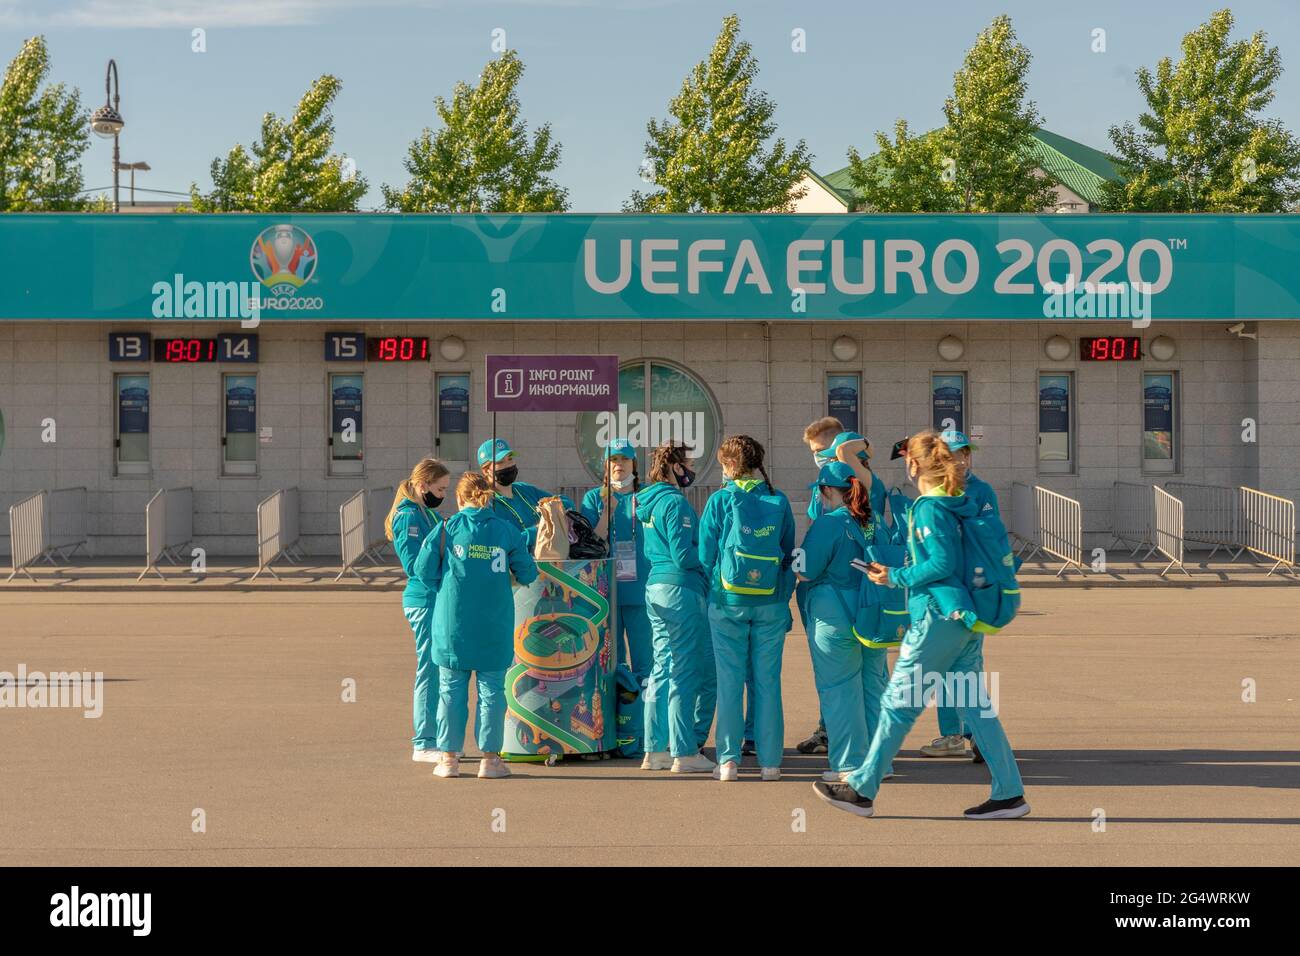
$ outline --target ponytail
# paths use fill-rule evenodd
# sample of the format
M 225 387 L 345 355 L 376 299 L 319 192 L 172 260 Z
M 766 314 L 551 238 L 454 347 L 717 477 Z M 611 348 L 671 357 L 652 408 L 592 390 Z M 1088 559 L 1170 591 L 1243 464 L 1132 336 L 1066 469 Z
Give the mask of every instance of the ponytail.
M 416 483 L 428 485 L 449 474 L 449 470 L 440 460 L 433 458 L 424 458 L 415 465 L 410 476 L 398 484 L 392 505 L 384 523 L 386 539 L 394 541 L 393 520 L 402 502 L 407 500 L 420 504 L 422 499 L 415 492 Z
M 907 456 L 918 465 L 919 475 L 941 486 L 948 495 L 956 495 L 964 492 L 967 471 L 964 461 L 950 449 L 936 431 L 928 430 L 909 437 L 907 447 Z
M 851 477 L 849 488 L 839 490 L 843 500 L 851 515 L 857 524 L 864 529 L 870 527 L 873 517 L 870 502 L 870 495 L 868 489 L 855 477 Z

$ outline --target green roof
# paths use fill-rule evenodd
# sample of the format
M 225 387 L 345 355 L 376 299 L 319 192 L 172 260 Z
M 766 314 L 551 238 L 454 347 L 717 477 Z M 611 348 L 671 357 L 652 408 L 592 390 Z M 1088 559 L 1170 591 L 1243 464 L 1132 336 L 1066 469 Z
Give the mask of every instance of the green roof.
M 1094 206 L 1100 204 L 1102 183 L 1107 180 L 1118 180 L 1120 176 L 1111 159 L 1103 152 L 1040 128 L 1034 134 L 1033 150 L 1038 167 L 1054 180 L 1072 191 Z M 848 166 L 817 178 L 851 207 L 861 198 L 855 195 L 850 177 L 850 170 Z

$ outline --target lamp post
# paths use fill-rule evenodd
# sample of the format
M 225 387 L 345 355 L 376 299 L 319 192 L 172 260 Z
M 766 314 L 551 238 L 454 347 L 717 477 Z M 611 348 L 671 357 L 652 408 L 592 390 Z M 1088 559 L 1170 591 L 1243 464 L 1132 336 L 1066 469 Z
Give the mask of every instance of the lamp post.
M 120 165 L 119 135 L 124 125 L 124 121 L 118 109 L 120 102 L 120 85 L 117 68 L 114 60 L 110 59 L 106 72 L 105 86 L 106 90 L 106 103 L 92 114 L 90 124 L 92 131 L 102 138 L 112 137 L 114 142 L 113 155 L 113 211 L 117 213 L 120 209 L 119 198 L 119 173 Z
M 133 163 L 121 163 L 117 164 L 117 168 L 124 171 L 130 171 L 130 196 L 129 205 L 135 206 L 134 183 L 134 175 L 135 171 L 150 171 L 151 167 L 145 162 L 135 162 Z

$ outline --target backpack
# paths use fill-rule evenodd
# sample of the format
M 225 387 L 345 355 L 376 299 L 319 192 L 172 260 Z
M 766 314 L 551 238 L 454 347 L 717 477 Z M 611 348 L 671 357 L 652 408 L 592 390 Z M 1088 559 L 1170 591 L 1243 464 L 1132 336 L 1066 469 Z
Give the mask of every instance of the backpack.
M 642 685 L 625 664 L 618 664 L 615 674 L 615 683 L 617 691 L 616 712 L 616 747 L 618 755 L 625 758 L 640 757 L 644 752 L 644 740 L 643 725 L 645 704 L 640 699 Z
M 906 544 L 907 528 L 907 514 L 913 502 L 901 489 L 895 487 L 889 490 L 887 497 L 890 520 L 888 525 L 885 529 L 890 539 L 890 543 L 901 546 Z M 884 526 L 884 517 L 880 515 L 881 525 Z M 878 529 L 877 534 L 878 540 L 880 533 Z
M 756 596 L 776 596 L 780 583 L 783 559 L 781 537 L 784 509 L 776 502 L 764 500 L 760 495 L 731 489 L 726 506 L 729 517 L 720 552 L 720 577 L 723 590 L 736 594 Z
M 963 549 L 960 579 L 970 596 L 973 608 L 959 607 L 950 599 L 946 602 L 941 594 L 935 594 L 945 617 L 955 610 L 973 610 L 978 620 L 971 630 L 986 634 L 994 634 L 1011 622 L 1019 611 L 1021 591 L 1016 576 L 1019 563 L 1012 553 L 1006 528 L 1000 517 L 987 511 L 982 515 L 958 520 Z M 954 603 L 953 607 L 944 607 L 945 603 Z
M 905 589 L 878 585 L 872 582 L 864 572 L 859 583 L 856 613 L 851 613 L 840 595 L 841 604 L 851 621 L 854 637 L 865 646 L 872 648 L 899 647 L 911 623 Z M 891 567 L 903 566 L 904 558 L 903 546 L 890 542 L 888 532 L 883 523 L 878 520 L 873 523 L 873 540 L 868 542 L 862 529 L 854 521 L 847 524 L 849 536 L 863 549 L 863 560 Z M 838 589 L 833 589 L 839 597 Z

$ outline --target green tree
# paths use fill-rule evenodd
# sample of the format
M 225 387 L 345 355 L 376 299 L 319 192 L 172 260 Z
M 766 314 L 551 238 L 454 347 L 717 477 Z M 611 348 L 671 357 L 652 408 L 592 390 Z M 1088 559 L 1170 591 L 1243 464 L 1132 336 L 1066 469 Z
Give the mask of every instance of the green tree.
M 647 194 L 636 191 L 624 205 L 626 211 L 669 212 L 744 212 L 785 211 L 805 192 L 796 188 L 808 171 L 812 158 L 802 140 L 789 149 L 780 137 L 765 147 L 776 131 L 774 102 L 764 93 L 752 88 L 758 69 L 750 44 L 738 39 L 739 19 L 733 15 L 726 17 L 708 58 L 696 65 L 669 106 L 670 118 L 660 122 L 652 118 L 647 125 L 648 138 L 643 174 L 659 188 Z
M 198 212 L 248 211 L 253 212 L 312 212 L 355 211 L 367 190 L 367 183 L 344 157 L 333 153 L 334 127 L 330 106 L 342 87 L 339 79 L 326 74 L 313 83 L 287 122 L 268 112 L 262 120 L 261 137 L 247 150 L 238 143 L 224 159 L 215 159 L 209 168 L 214 188 L 204 196 L 195 184 L 191 184 L 191 207 Z
M 78 195 L 84 190 L 80 160 L 89 143 L 88 120 L 78 92 L 61 83 L 42 86 L 51 68 L 45 38 L 38 36 L 27 39 L 0 81 L 0 211 L 75 210 L 85 207 Z
M 525 68 L 516 51 L 511 50 L 486 65 L 476 87 L 460 82 L 455 86 L 450 104 L 440 96 L 435 98 L 435 110 L 443 126 L 435 133 L 427 128 L 409 147 L 404 166 L 411 178 L 403 189 L 383 186 L 386 207 L 404 212 L 559 212 L 568 208 L 567 192 L 549 176 L 559 166 L 561 147 L 552 140 L 550 124 L 542 124 L 531 136 L 523 120 L 516 88 Z
M 864 209 L 884 213 L 927 212 L 951 212 L 957 208 L 957 195 L 952 183 L 951 165 L 947 165 L 940 136 L 933 132 L 919 136 L 910 136 L 907 121 L 900 119 L 896 122 L 894 143 L 883 133 L 876 133 L 878 152 L 864 159 L 854 147 L 849 150 L 850 179 Z
M 1027 100 L 1027 75 L 1031 59 L 1030 50 L 1018 41 L 1009 17 L 1001 14 L 978 36 L 974 47 L 966 54 L 962 68 L 955 74 L 953 94 L 944 101 L 946 125 L 941 134 L 942 146 L 952 160 L 952 184 L 957 196 L 958 212 L 1036 212 L 1055 204 L 1054 185 L 1039 173 L 1032 151 L 1034 133 L 1042 124 L 1034 102 Z
M 1033 134 L 1042 123 L 1034 102 L 1026 100 L 1030 51 L 1017 40 L 1009 16 L 999 16 L 979 35 L 954 78 L 953 92 L 944 102 L 945 126 L 913 138 L 904 120 L 897 121 L 893 144 L 883 132 L 875 134 L 879 152 L 864 160 L 852 148 L 849 153 L 851 181 L 869 209 L 884 212 L 1036 212 L 1055 204 L 1054 184 L 1039 173 L 1033 151 Z
M 1154 74 L 1143 66 L 1135 75 L 1148 107 L 1136 122 L 1109 129 L 1122 181 L 1105 184 L 1102 204 L 1113 210 L 1173 212 L 1286 212 L 1300 197 L 1300 144 L 1278 119 L 1264 119 L 1259 114 L 1275 97 L 1274 84 L 1282 72 L 1278 47 L 1269 47 L 1262 31 L 1243 41 L 1228 41 L 1234 20 L 1229 9 L 1216 11 L 1208 21 L 1182 38 L 1182 59 L 1175 65 L 1168 56 L 1158 62 Z

